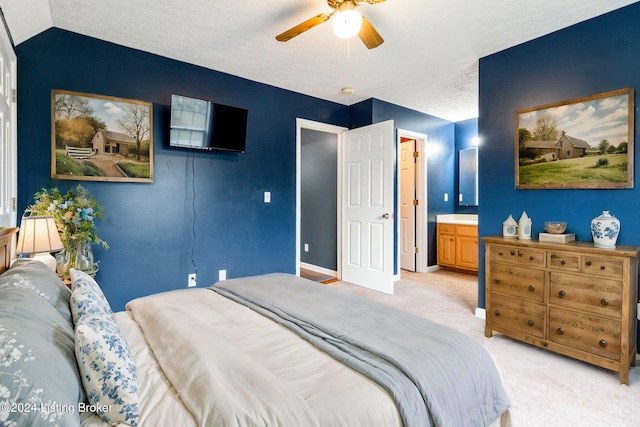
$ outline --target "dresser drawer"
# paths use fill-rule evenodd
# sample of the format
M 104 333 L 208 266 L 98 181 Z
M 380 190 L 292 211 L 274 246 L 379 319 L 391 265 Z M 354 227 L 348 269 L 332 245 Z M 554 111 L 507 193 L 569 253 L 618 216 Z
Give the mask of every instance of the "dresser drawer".
M 491 293 L 490 297 L 491 303 L 491 308 L 486 314 L 491 322 L 509 329 L 525 333 L 540 338 L 544 338 L 544 328 L 545 306 L 543 305 Z
M 622 277 L 623 273 L 623 260 L 618 258 L 600 257 L 585 255 L 583 261 L 583 271 L 592 274 L 596 274 L 611 277 Z
M 567 271 L 580 271 L 581 263 L 581 257 L 575 254 L 567 253 L 549 252 L 549 267 L 555 269 Z
M 586 314 L 582 314 L 567 310 L 549 308 L 549 340 L 564 345 L 620 362 L 621 340 L 621 325 L 619 321 Z
M 546 253 L 543 251 L 528 249 L 518 248 L 516 252 L 517 256 L 517 263 L 525 265 L 531 265 L 539 267 L 544 267 L 546 264 Z
M 490 247 L 489 253 L 490 261 L 516 262 L 517 248 L 513 247 L 494 245 Z
M 540 270 L 506 264 L 496 263 L 491 263 L 488 280 L 491 291 L 512 296 L 540 303 L 544 302 L 545 278 L 545 274 L 544 270 Z
M 593 313 L 620 318 L 621 316 L 622 292 L 622 281 L 604 279 L 597 277 L 582 276 L 560 273 L 552 271 L 549 276 L 549 284 L 550 288 L 549 303 L 578 309 Z

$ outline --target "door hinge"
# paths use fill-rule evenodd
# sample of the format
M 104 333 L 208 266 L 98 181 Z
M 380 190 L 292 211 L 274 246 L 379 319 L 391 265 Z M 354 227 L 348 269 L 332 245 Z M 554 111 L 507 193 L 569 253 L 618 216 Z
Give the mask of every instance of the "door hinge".
M 419 204 L 419 200 L 415 199 L 413 201 L 413 205 L 416 206 L 420 205 Z
M 17 91 L 14 87 L 12 90 L 11 88 L 11 101 L 12 103 L 16 103 L 17 101 Z
M 413 157 L 415 158 L 418 158 L 419 157 L 419 153 L 420 152 L 416 151 L 413 153 Z
M 17 198 L 13 197 L 12 199 L 11 197 L 11 211 L 14 212 L 17 210 Z
M 415 254 L 419 253 L 419 248 L 415 247 L 414 249 L 414 253 L 417 253 Z

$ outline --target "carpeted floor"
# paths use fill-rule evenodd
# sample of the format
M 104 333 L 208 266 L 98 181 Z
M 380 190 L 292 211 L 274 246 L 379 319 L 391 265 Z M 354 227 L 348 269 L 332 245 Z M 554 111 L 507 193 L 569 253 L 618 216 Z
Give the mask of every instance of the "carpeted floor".
M 617 373 L 528 345 L 497 334 L 490 338 L 484 337 L 484 321 L 474 315 L 477 304 L 477 280 L 475 276 L 441 270 L 433 273 L 404 273 L 395 286 L 395 292 L 393 296 L 372 291 L 344 282 L 337 282 L 330 285 L 342 290 L 391 305 L 456 329 L 481 342 L 495 358 L 504 378 L 506 388 L 512 401 L 512 415 L 515 427 L 566 427 L 623 427 L 640 426 L 640 366 L 631 369 L 630 386 L 621 385 Z

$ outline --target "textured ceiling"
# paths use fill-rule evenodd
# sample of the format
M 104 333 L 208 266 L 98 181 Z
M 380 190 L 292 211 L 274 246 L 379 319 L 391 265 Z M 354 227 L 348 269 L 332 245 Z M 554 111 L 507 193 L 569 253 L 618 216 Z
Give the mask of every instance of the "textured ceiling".
M 350 105 L 372 97 L 453 121 L 478 117 L 478 59 L 482 57 L 635 2 L 623 0 L 390 0 L 374 5 L 364 4 L 358 8 L 376 28 L 386 41 L 379 48 L 369 50 L 356 38 L 345 40 L 333 37 L 329 21 L 285 43 L 277 42 L 274 36 L 320 13 L 331 11 L 325 0 L 98 0 L 0 0 L 1 7 L 16 45 L 51 27 L 56 27 L 316 97 Z M 355 94 L 343 95 L 340 89 L 346 86 L 355 87 Z

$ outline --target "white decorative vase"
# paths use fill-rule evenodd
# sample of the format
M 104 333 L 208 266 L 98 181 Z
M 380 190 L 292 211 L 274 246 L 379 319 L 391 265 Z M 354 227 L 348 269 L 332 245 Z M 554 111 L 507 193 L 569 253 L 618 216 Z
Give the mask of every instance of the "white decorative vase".
M 509 216 L 503 223 L 503 236 L 507 238 L 516 238 L 517 236 L 517 229 L 518 225 L 514 218 L 510 214 Z
M 613 249 L 615 248 L 620 229 L 620 221 L 608 211 L 604 210 L 602 214 L 591 221 L 591 231 L 595 247 L 602 248 L 608 248 Z
M 518 239 L 523 240 L 531 240 L 532 221 L 524 211 L 523 212 L 519 220 L 518 225 L 517 231 Z

